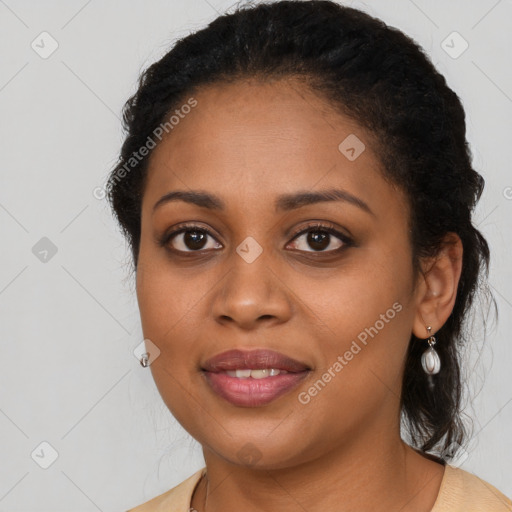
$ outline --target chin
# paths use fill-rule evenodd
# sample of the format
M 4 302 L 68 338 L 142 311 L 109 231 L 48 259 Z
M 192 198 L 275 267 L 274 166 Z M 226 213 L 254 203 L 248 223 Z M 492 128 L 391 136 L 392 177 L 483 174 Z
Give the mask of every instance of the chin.
M 294 440 L 291 436 L 287 436 L 287 440 L 274 437 L 271 440 L 267 432 L 259 436 L 253 436 L 227 437 L 221 445 L 209 444 L 207 450 L 215 452 L 217 456 L 234 465 L 249 469 L 268 470 L 285 469 L 299 464 L 305 461 L 305 455 L 297 440 Z

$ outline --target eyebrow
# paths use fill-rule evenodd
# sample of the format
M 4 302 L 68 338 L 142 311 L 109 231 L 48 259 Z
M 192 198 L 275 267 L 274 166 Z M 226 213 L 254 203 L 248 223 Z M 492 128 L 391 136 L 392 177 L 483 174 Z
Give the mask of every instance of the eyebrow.
M 337 201 L 342 201 L 351 204 L 372 215 L 375 215 L 366 202 L 345 190 L 332 188 L 313 192 L 307 191 L 302 191 L 278 196 L 275 202 L 276 212 L 283 211 L 285 212 L 300 208 L 307 205 L 324 202 Z M 178 190 L 167 193 L 157 201 L 153 207 L 153 212 L 159 207 L 167 203 L 177 201 L 181 201 L 213 210 L 226 210 L 226 205 L 222 199 L 212 194 L 202 191 L 189 191 Z

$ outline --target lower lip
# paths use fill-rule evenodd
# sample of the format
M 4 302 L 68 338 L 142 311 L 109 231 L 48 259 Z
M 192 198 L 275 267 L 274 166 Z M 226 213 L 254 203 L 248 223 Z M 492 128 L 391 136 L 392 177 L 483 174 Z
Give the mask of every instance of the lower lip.
M 305 371 L 294 373 L 286 373 L 261 379 L 232 377 L 222 372 L 217 373 L 204 371 L 206 379 L 213 391 L 232 404 L 237 406 L 246 407 L 255 407 L 266 405 L 294 388 L 308 375 L 309 371 Z

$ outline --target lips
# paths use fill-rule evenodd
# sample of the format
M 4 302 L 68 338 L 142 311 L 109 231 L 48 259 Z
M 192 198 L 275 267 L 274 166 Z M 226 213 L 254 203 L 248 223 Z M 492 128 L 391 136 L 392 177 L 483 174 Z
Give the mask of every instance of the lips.
M 277 369 L 292 373 L 302 372 L 310 369 L 307 365 L 303 363 L 275 351 L 258 349 L 257 350 L 245 351 L 235 349 L 224 352 L 209 359 L 203 364 L 202 369 L 206 371 L 216 373 L 230 371 L 248 369 Z
M 231 350 L 222 353 L 208 360 L 203 364 L 202 368 L 206 381 L 213 392 L 231 404 L 240 407 L 257 407 L 265 405 L 288 393 L 299 385 L 309 374 L 311 370 L 306 364 L 274 351 L 268 350 L 255 350 L 249 351 Z

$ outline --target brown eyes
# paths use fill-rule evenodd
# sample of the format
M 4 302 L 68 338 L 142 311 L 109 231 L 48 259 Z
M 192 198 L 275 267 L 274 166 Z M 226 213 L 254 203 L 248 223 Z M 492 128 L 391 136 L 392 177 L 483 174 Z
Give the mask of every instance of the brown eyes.
M 346 235 L 342 233 L 329 224 L 314 223 L 294 234 L 292 239 L 293 249 L 303 252 L 327 252 L 331 254 L 339 251 L 353 244 L 352 240 Z M 191 253 L 203 251 L 208 251 L 222 248 L 222 244 L 219 243 L 208 228 L 192 224 L 179 226 L 170 232 L 166 232 L 158 241 L 159 246 L 164 247 L 175 253 Z
M 214 248 L 222 248 L 221 244 L 217 242 L 215 244 L 209 243 L 208 238 L 215 239 L 208 229 L 191 226 L 169 233 L 165 246 L 173 242 L 173 249 L 178 251 L 187 252 L 195 252 L 201 250 L 208 250 Z

